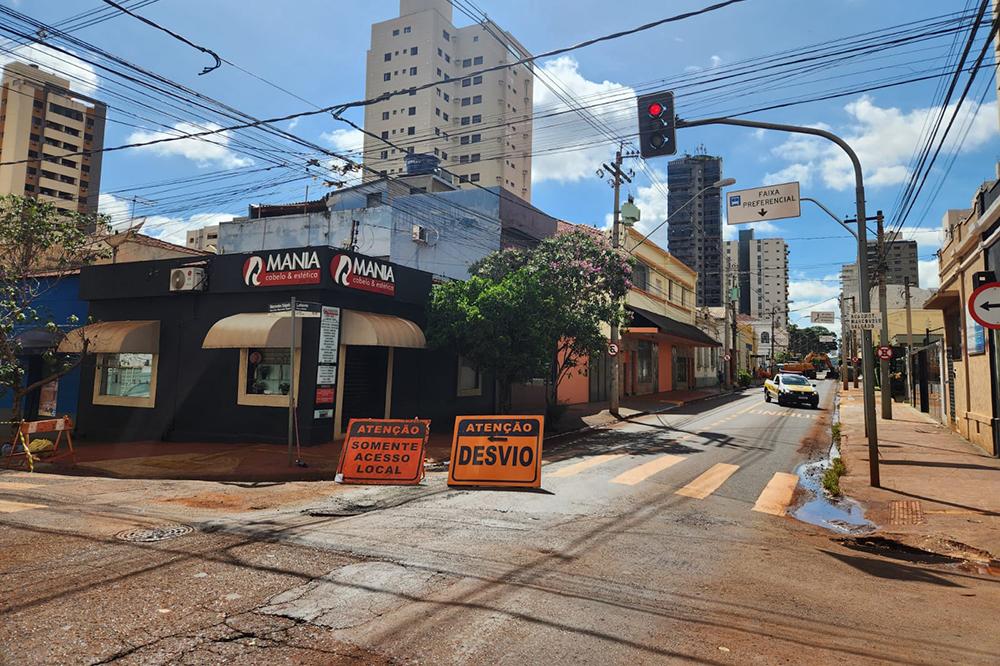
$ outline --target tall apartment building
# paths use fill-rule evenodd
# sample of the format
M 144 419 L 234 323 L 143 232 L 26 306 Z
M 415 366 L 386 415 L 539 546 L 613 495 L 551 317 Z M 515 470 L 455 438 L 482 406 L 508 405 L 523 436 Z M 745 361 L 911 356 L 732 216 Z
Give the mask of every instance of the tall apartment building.
M 705 155 L 685 156 L 668 163 L 668 214 L 671 220 L 668 226 L 668 248 L 670 253 L 695 270 L 698 274 L 696 303 L 698 307 L 714 307 L 723 305 L 722 270 L 722 234 L 721 195 L 719 190 L 710 186 L 722 178 L 722 158 Z
M 481 74 L 474 73 L 485 68 L 517 61 L 530 54 L 508 33 L 490 21 L 461 28 L 453 25 L 450 0 L 400 0 L 400 16 L 371 26 L 371 46 L 367 54 L 366 97 L 371 98 L 432 83 L 439 84 L 423 90 L 417 90 L 366 106 L 364 126 L 372 135 L 364 138 L 364 160 L 367 179 L 375 178 L 378 171 L 390 176 L 406 174 L 403 158 L 407 152 L 433 154 L 440 158 L 442 166 L 458 176 L 460 187 L 499 186 L 530 202 L 531 174 L 533 73 L 530 67 L 521 65 Z
M 781 238 L 755 239 L 753 229 L 739 230 L 738 240 L 724 242 L 724 286 L 729 286 L 733 281 L 739 288 L 738 312 L 750 316 L 754 319 L 770 318 L 772 311 L 776 313 L 776 326 L 784 329 L 787 324 L 789 278 L 788 273 L 788 247 L 786 242 Z
M 186 247 L 193 249 L 214 252 L 218 252 L 219 238 L 219 225 L 217 224 L 187 230 Z
M 886 234 L 885 244 L 886 248 L 885 268 L 887 284 L 904 284 L 907 277 L 912 286 L 918 286 L 919 277 L 918 264 L 918 249 L 916 241 L 905 241 L 899 232 L 891 232 Z M 878 250 L 877 241 L 869 239 L 867 247 L 868 270 L 870 278 L 869 286 L 877 285 L 878 257 Z
M 106 111 L 106 105 L 96 100 L 70 91 L 70 81 L 21 62 L 12 62 L 4 67 L 0 97 L 0 171 L 0 194 L 14 194 L 38 198 L 62 209 L 83 212 L 96 212 L 98 203 Z

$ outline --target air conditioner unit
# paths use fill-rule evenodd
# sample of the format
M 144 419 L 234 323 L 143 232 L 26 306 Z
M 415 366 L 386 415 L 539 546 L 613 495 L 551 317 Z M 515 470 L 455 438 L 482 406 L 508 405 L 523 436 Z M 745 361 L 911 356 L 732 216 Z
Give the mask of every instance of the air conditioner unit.
M 171 270 L 170 279 L 170 292 L 187 291 L 203 291 L 205 288 L 205 272 L 203 268 L 197 267 L 190 267 L 186 268 L 176 268 Z
M 418 225 L 412 225 L 412 238 L 414 242 L 428 243 L 428 228 Z

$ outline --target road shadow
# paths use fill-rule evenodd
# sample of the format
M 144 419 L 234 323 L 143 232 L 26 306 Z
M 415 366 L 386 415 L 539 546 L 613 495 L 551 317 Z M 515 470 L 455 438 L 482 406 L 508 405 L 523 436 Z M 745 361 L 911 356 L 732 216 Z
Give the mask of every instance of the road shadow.
M 867 575 L 889 580 L 904 581 L 930 584 L 945 587 L 964 588 L 964 586 L 949 580 L 941 576 L 917 567 L 892 561 L 843 554 L 820 549 L 821 552 Z

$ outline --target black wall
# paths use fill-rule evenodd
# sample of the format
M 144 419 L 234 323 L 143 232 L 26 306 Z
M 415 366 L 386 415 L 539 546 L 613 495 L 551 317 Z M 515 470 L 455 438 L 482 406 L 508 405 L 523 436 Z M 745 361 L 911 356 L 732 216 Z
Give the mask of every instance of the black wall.
M 239 349 L 201 349 L 201 345 L 211 325 L 232 314 L 267 311 L 269 304 L 287 302 L 293 294 L 299 301 L 311 301 L 347 309 L 395 315 L 425 326 L 431 274 L 394 265 L 396 296 L 367 293 L 333 284 L 328 263 L 338 251 L 327 248 L 305 248 L 320 253 L 322 279 L 319 285 L 280 287 L 249 287 L 243 282 L 242 267 L 249 255 L 221 255 L 197 261 L 171 260 L 87 267 L 81 275 L 81 298 L 90 302 L 90 314 L 94 321 L 160 320 L 160 335 L 155 408 L 92 405 L 95 358 L 87 359 L 82 374 L 77 429 L 80 438 L 104 441 L 138 441 L 155 440 L 194 441 L 285 442 L 287 435 L 287 408 L 237 405 Z M 488 386 L 481 397 L 456 399 L 457 357 L 448 351 L 395 349 L 392 416 L 431 418 L 434 431 L 450 427 L 455 414 L 490 411 L 494 398 Z M 327 442 L 332 438 L 333 418 L 313 420 L 319 327 L 319 318 L 302 317 L 302 351 L 299 378 L 298 419 L 302 444 Z M 209 278 L 205 292 L 169 292 L 170 269 L 184 265 L 203 265 Z

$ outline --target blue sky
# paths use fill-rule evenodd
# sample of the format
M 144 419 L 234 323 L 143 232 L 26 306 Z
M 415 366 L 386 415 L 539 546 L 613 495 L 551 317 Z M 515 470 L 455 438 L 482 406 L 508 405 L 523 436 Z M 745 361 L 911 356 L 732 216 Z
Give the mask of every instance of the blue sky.
M 644 83 L 702 75 L 750 58 L 962 9 L 966 3 L 917 0 L 751 0 L 710 14 L 580 50 L 540 65 L 578 97 L 627 91 Z M 370 24 L 396 15 L 395 0 L 265 2 L 261 0 L 161 0 L 137 11 L 312 103 L 326 105 L 364 97 L 364 67 Z M 762 120 L 824 126 L 848 138 L 859 152 L 867 172 L 869 209 L 891 212 L 934 97 L 937 81 L 926 82 L 756 114 Z M 695 152 L 698 146 L 724 158 L 724 175 L 738 179 L 736 188 L 800 179 L 803 195 L 818 198 L 838 214 L 853 213 L 853 188 L 838 153 L 819 142 L 737 128 L 684 129 L 678 136 L 680 151 Z M 119 17 L 73 33 L 78 37 L 260 118 L 308 109 L 309 105 L 227 65 L 206 76 L 196 75 L 211 59 L 128 17 Z M 479 0 L 478 5 L 535 53 L 709 4 L 708 0 L 675 2 Z M 981 111 L 976 104 L 987 80 L 980 78 L 967 116 L 959 116 L 966 142 L 944 179 L 945 154 L 928 184 L 940 189 L 932 205 L 926 196 L 907 223 L 920 244 L 921 286 L 935 286 L 933 253 L 940 244 L 939 224 L 945 209 L 966 207 L 979 184 L 993 176 L 1000 151 L 995 93 L 986 93 Z M 536 158 L 533 203 L 547 212 L 571 221 L 603 225 L 611 206 L 611 189 L 594 175 L 594 166 L 613 156 L 614 147 L 578 119 L 555 128 L 536 125 L 535 149 L 566 143 L 592 142 L 588 149 Z M 880 58 L 876 55 L 828 72 L 827 80 L 762 80 L 744 91 L 738 88 L 692 97 L 678 93 L 677 113 L 686 118 L 724 110 L 747 110 L 774 100 L 942 65 L 951 38 Z M 102 187 L 107 211 L 122 216 L 133 185 L 179 177 L 253 168 L 252 158 L 231 149 L 223 136 L 219 143 L 124 151 L 105 157 Z M 854 247 L 845 232 L 817 210 L 805 206 L 802 217 L 757 228 L 760 236 L 784 236 L 790 243 L 793 309 L 837 295 L 839 264 L 854 260 Z M 243 213 L 256 198 L 197 203 L 190 205 L 137 205 L 137 213 L 150 215 L 150 230 L 175 238 L 184 227 Z M 663 219 L 666 159 L 651 160 L 645 168 L 660 175 L 655 187 L 641 168 L 632 189 L 650 226 Z M 98 0 L 8 0 L 4 3 L 50 24 L 103 4 Z M 340 149 L 354 147 L 358 138 L 327 115 L 294 123 L 295 134 Z M 109 124 L 106 146 L 154 135 L 161 128 L 119 115 L 131 125 Z M 629 127 L 633 106 L 602 109 L 601 121 L 612 127 Z M 267 191 L 267 200 L 300 200 L 304 195 L 305 181 Z M 82 74 L 98 98 L 105 91 L 108 77 L 101 72 Z M 551 94 L 536 82 L 536 108 L 557 105 Z M 322 183 L 311 182 L 310 197 L 322 193 Z M 467 25 L 470 19 L 456 12 L 456 24 Z M 354 110 L 347 115 L 360 123 L 362 115 Z M 665 245 L 665 229 L 654 238 Z

